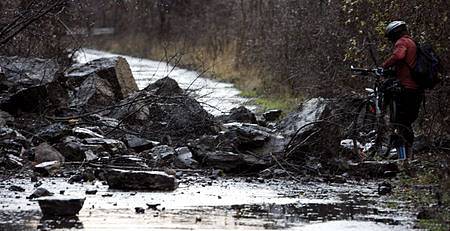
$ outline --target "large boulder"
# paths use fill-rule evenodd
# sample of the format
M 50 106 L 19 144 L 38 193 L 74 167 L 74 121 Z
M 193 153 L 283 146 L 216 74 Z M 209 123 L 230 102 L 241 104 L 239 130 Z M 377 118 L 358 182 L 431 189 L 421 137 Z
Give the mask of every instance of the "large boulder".
M 48 106 L 48 100 L 49 92 L 47 86 L 51 82 L 55 81 L 59 67 L 56 61 L 47 59 L 13 57 L 0 56 L 0 67 L 1 71 L 0 80 L 0 88 L 3 92 L 0 98 L 0 108 L 13 114 L 24 111 L 29 112 L 37 111 Z
M 51 146 L 47 143 L 43 142 L 39 146 L 35 147 L 35 162 L 39 164 L 40 163 L 53 161 L 57 161 L 61 163 L 65 161 L 64 157 L 58 150 Z
M 125 58 L 121 57 L 116 57 L 112 58 L 103 58 L 94 60 L 87 63 L 74 66 L 66 72 L 66 76 L 69 82 L 74 85 L 78 85 L 82 84 L 85 80 L 89 78 L 94 78 L 90 81 L 94 81 L 100 79 L 106 80 L 111 85 L 115 95 L 120 99 L 126 98 L 128 96 L 132 93 L 138 90 L 137 85 L 135 81 L 128 63 Z
M 175 177 L 167 174 L 163 172 L 153 171 L 135 171 L 125 170 L 113 169 L 108 171 L 105 175 L 108 184 L 111 189 L 139 190 L 162 191 L 171 191 L 177 188 L 177 183 Z
M 129 129 L 137 132 L 147 139 L 161 141 L 166 138 L 176 143 L 207 134 L 215 133 L 215 124 L 213 116 L 203 109 L 203 107 L 193 98 L 185 94 L 184 92 L 173 79 L 166 77 L 150 85 L 142 91 L 133 94 L 119 103 L 115 108 L 111 110 L 108 116 L 119 120 L 126 124 Z
M 318 121 L 323 118 L 323 116 L 326 110 L 327 106 L 329 102 L 324 99 L 320 98 L 313 98 L 303 103 L 299 108 L 299 109 L 294 111 L 290 113 L 276 125 L 279 132 L 283 135 L 287 137 L 292 137 L 299 129 L 303 129 L 301 132 L 307 131 L 313 128 L 313 126 L 309 126 L 307 125 Z
M 0 67 L 2 74 L 1 73 L 0 84 L 1 88 L 6 90 L 10 93 L 14 93 L 19 91 L 25 89 L 32 87 L 45 85 L 51 82 L 53 82 L 55 75 L 58 70 L 58 65 L 55 60 L 47 59 L 32 58 L 10 57 L 0 56 Z

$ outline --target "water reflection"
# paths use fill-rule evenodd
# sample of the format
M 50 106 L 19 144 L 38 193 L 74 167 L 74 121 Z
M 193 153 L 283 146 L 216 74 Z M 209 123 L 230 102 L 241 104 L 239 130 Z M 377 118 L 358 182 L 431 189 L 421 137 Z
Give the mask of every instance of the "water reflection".
M 72 216 L 74 217 L 43 217 L 40 219 L 40 223 L 37 227 L 38 230 L 62 229 L 83 229 L 83 224 L 77 216 Z

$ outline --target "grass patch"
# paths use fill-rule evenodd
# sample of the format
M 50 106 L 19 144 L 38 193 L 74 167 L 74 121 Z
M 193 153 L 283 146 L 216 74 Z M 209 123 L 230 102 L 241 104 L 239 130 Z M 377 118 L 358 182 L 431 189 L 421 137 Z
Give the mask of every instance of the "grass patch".
M 418 224 L 418 225 L 420 229 L 424 229 L 432 231 L 446 231 L 450 230 L 450 225 L 448 224 L 442 224 L 442 221 L 441 221 L 437 219 L 429 219 L 427 220 L 420 220 Z
M 403 170 L 396 184 L 397 186 L 394 191 L 394 197 L 395 197 L 403 201 L 410 201 L 414 206 L 412 209 L 418 212 L 425 212 L 425 218 L 418 221 L 417 226 L 422 229 L 441 231 L 439 230 L 450 230 L 450 193 L 449 188 L 450 180 L 441 167 L 442 160 L 441 157 L 441 153 L 421 153 L 418 157 L 418 161 L 412 164 L 403 166 Z
M 255 98 L 254 102 L 261 107 L 263 111 L 274 109 L 278 109 L 282 110 L 285 115 L 286 113 L 294 110 L 300 102 L 300 99 L 296 98 L 291 98 L 285 97 L 281 98 L 277 97 L 273 98 L 269 97 L 258 97 L 260 98 Z

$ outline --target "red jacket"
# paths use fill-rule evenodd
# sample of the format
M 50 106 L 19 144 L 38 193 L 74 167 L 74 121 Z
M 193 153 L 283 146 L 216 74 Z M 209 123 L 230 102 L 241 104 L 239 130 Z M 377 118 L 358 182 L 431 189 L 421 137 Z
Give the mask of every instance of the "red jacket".
M 383 68 L 395 67 L 397 77 L 405 88 L 414 90 L 418 89 L 418 86 L 412 78 L 411 73 L 411 69 L 415 66 L 416 62 L 416 44 L 409 35 L 405 35 L 396 41 L 392 55 L 383 63 Z

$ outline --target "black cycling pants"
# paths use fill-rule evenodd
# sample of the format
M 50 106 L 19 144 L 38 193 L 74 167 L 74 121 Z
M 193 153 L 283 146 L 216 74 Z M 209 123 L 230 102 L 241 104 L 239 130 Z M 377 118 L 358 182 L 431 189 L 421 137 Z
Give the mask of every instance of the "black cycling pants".
M 413 122 L 418 118 L 419 110 L 423 100 L 423 92 L 419 91 L 414 91 L 405 89 L 394 96 L 395 114 L 391 115 L 391 121 L 394 128 L 396 132 L 393 135 L 393 142 L 395 146 L 401 145 L 405 145 L 411 147 L 413 143 L 414 139 L 414 133 L 412 127 Z

